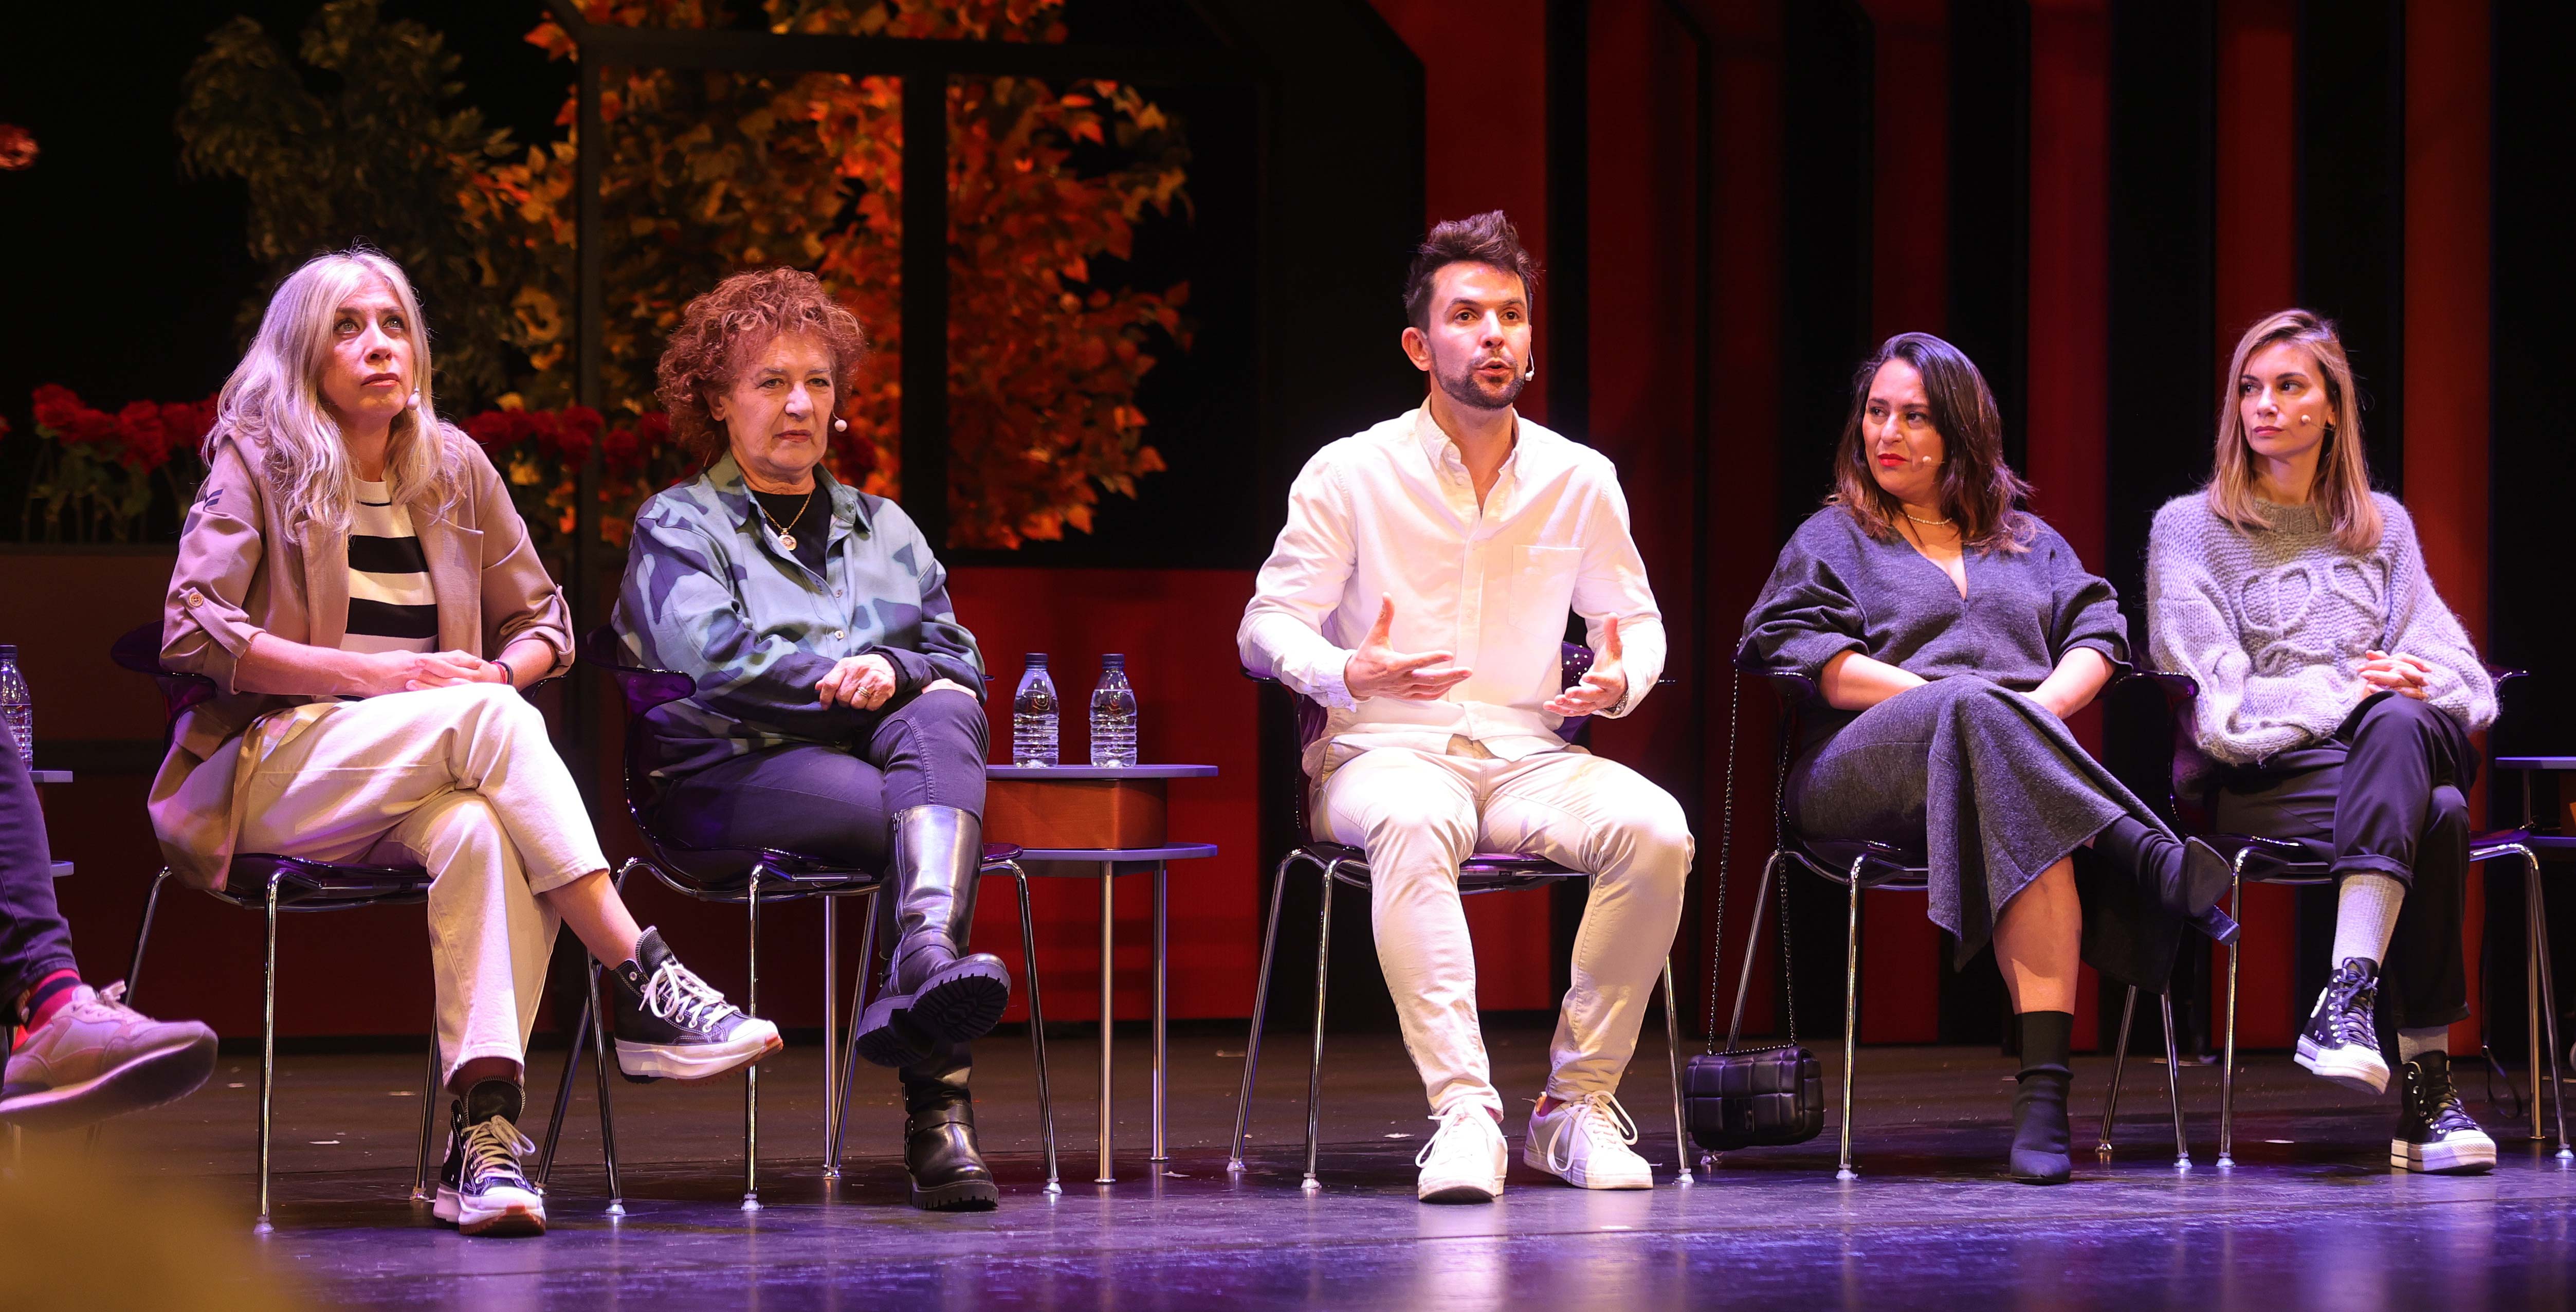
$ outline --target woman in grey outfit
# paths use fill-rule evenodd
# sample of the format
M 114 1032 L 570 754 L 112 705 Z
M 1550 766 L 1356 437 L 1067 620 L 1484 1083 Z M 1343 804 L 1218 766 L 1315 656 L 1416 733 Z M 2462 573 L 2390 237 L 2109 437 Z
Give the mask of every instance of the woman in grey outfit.
M 1815 680 L 1822 704 L 1808 706 L 1787 785 L 1790 816 L 1805 835 L 1870 840 L 1923 851 L 1930 882 L 1929 918 L 1956 937 L 1959 964 L 1991 940 L 2015 1009 L 2022 1056 L 2010 1171 L 2026 1183 L 2059 1183 L 2070 1177 L 2066 1104 L 2079 949 L 2107 974 L 2161 989 L 2181 920 L 2223 941 L 2235 926 L 2213 907 L 2227 886 L 2228 866 L 2206 845 L 2182 842 L 2074 741 L 2064 726 L 2127 662 L 2127 629 L 2110 585 L 2088 572 L 2061 536 L 2017 506 L 2028 486 L 2002 462 L 1998 412 L 1981 374 L 1954 346 L 1924 333 L 1893 336 L 1861 370 L 1836 461 L 1836 493 L 1795 532 L 1745 623 L 1744 646 L 1761 664 Z M 2092 844 L 2113 872 L 2078 891 L 2073 852 Z

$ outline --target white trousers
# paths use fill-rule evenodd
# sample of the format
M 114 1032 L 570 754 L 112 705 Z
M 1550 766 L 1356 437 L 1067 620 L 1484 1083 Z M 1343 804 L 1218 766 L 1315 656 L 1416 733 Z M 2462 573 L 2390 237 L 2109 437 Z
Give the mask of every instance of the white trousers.
M 1472 1104 L 1502 1114 L 1478 1020 L 1473 949 L 1459 891 L 1458 864 L 1476 851 L 1535 855 L 1593 876 L 1590 897 L 1573 950 L 1571 981 L 1552 1040 L 1547 1094 L 1563 1100 L 1615 1090 L 1636 1046 L 1639 1026 L 1678 927 L 1694 846 L 1682 810 L 1671 796 L 1627 766 L 1573 749 L 1511 761 L 1496 759 L 1469 740 L 1454 739 L 1447 754 L 1404 748 L 1369 749 L 1326 775 L 1321 791 L 1318 832 L 1368 853 L 1375 942 L 1406 1040 L 1435 1114 Z
M 432 874 L 426 911 L 444 1078 L 478 1057 L 523 1063 L 560 917 L 538 896 L 606 866 L 582 798 L 548 737 L 543 715 L 506 685 L 478 684 L 389 694 L 355 702 L 319 703 L 266 717 L 252 727 L 254 763 L 234 787 L 248 790 L 237 852 L 420 866 Z

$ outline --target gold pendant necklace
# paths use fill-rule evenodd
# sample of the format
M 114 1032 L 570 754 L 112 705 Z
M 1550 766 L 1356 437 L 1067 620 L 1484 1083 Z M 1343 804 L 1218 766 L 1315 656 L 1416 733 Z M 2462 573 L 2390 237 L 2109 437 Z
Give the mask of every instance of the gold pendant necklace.
M 777 533 L 782 547 L 791 553 L 796 549 L 797 539 L 789 529 L 801 520 L 819 487 L 811 488 L 796 514 L 783 527 L 769 512 L 755 491 L 754 499 L 764 518 Z

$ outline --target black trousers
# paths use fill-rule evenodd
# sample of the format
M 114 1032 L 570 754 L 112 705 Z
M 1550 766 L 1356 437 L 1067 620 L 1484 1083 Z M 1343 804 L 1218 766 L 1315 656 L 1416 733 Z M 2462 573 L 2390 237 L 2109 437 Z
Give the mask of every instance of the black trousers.
M 981 815 L 985 797 L 985 760 L 989 732 L 983 706 L 970 696 L 943 691 L 891 703 L 862 738 L 848 746 L 790 744 L 734 758 L 690 775 L 668 788 L 658 809 L 663 827 L 682 845 L 704 848 L 764 846 L 883 873 L 890 869 L 891 817 L 920 804 L 951 806 Z M 969 1045 L 952 1043 L 900 1071 L 909 1111 L 961 1097 L 971 1072 Z M 894 898 L 876 898 L 881 925 L 888 922 Z
M 2328 741 L 2279 754 L 2257 769 L 2239 771 L 2224 781 L 2212 800 L 2213 821 L 2221 831 L 2276 837 L 2331 840 L 2334 874 L 2373 873 L 2394 877 L 2408 886 L 2383 970 L 2383 992 L 2398 999 L 2400 1027 L 2421 1028 L 2454 1023 L 2469 1015 L 2461 938 L 2471 829 L 2463 790 L 2473 783 L 2478 762 L 2460 723 L 2418 699 L 2381 692 L 2357 707 Z
M 58 910 L 52 881 L 49 841 L 32 778 L 20 758 L 13 732 L 0 720 L 0 1015 L 13 1017 L 19 995 L 40 980 L 60 970 L 76 969 L 68 926 Z

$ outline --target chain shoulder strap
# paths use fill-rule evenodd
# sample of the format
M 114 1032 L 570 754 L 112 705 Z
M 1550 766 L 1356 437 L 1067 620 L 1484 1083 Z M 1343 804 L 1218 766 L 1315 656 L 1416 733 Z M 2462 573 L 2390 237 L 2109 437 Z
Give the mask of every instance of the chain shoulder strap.
M 1704 1051 L 1715 1053 L 1720 982 L 1723 972 L 1723 949 L 1729 864 L 1731 860 L 1734 807 L 1734 773 L 1740 716 L 1741 672 L 1730 668 L 1729 732 L 1724 767 L 1721 842 L 1715 892 L 1715 923 L 1707 972 L 1707 997 L 1704 1032 Z

